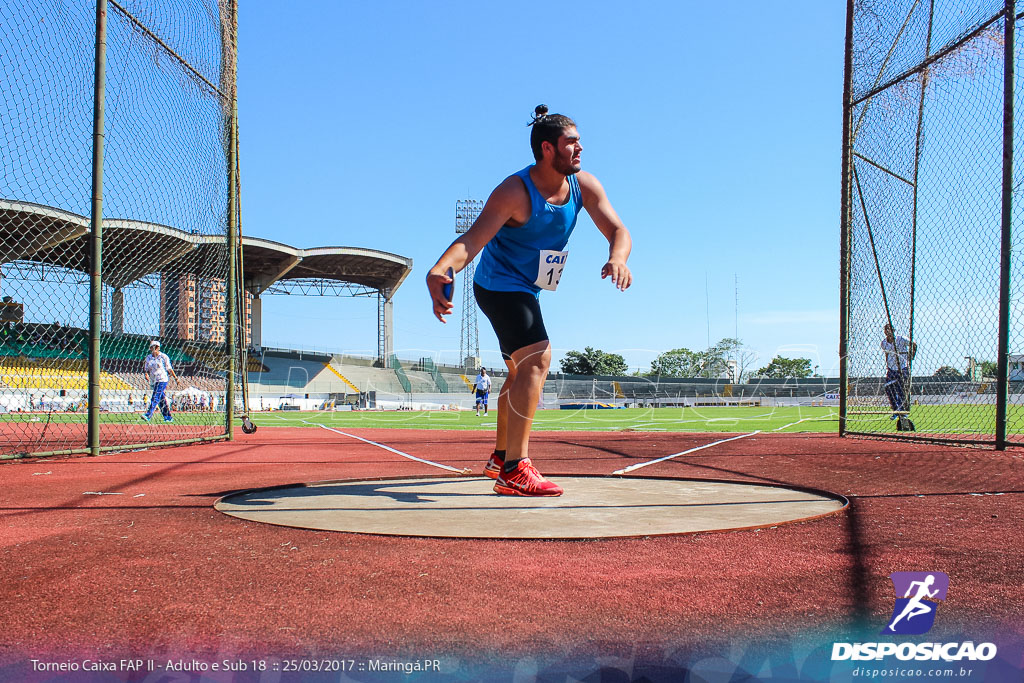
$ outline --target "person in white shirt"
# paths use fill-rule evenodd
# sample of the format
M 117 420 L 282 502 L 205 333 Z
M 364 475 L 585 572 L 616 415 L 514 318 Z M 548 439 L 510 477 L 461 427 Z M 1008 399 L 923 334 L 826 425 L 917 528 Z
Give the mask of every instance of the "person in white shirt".
M 881 347 L 885 355 L 887 370 L 886 374 L 885 391 L 893 411 L 892 420 L 898 419 L 900 413 L 905 413 L 909 411 L 909 407 L 907 399 L 910 376 L 910 362 L 916 354 L 917 344 L 911 342 L 903 336 L 896 336 L 891 325 L 886 324 L 883 329 L 885 338 L 881 343 Z
M 488 399 L 491 386 L 491 378 L 487 375 L 486 368 L 482 367 L 478 375 L 474 384 L 474 391 L 476 398 L 476 415 L 479 416 L 481 407 L 483 408 L 484 414 L 486 417 L 488 409 Z
M 160 342 L 153 340 L 150 345 L 150 353 L 145 357 L 144 367 L 152 386 L 152 397 L 148 408 L 143 416 L 144 420 L 148 422 L 151 418 L 157 406 L 159 406 L 165 422 L 172 422 L 173 420 L 170 408 L 170 403 L 165 396 L 166 388 L 170 377 L 178 379 L 173 370 L 169 356 L 160 351 Z

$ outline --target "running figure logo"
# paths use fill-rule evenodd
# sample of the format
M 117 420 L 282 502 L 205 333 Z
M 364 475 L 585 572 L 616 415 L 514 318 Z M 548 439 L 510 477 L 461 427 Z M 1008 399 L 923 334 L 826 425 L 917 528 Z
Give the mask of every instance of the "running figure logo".
M 886 634 L 917 635 L 926 633 L 933 626 L 937 609 L 937 602 L 946 598 L 949 581 L 948 575 L 941 572 L 895 572 L 890 575 L 897 596 L 890 623 L 881 633 Z

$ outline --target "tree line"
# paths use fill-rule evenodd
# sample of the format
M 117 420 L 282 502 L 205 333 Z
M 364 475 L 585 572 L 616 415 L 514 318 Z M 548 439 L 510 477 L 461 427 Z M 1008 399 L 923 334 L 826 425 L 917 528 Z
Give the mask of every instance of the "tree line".
M 716 379 L 731 375 L 731 363 L 735 363 L 739 383 L 755 378 L 776 379 L 806 378 L 817 375 L 808 358 L 789 358 L 777 355 L 767 365 L 755 370 L 750 369 L 757 358 L 756 354 L 745 348 L 738 339 L 726 338 L 707 349 L 699 351 L 680 348 L 661 353 L 652 362 L 649 370 L 630 373 L 626 361 L 620 354 L 610 353 L 588 346 L 582 351 L 573 350 L 566 353 L 561 362 L 561 373 L 576 375 L 588 375 Z M 951 366 L 942 366 L 933 374 L 933 378 L 946 381 L 967 381 L 969 377 Z M 989 379 L 996 377 L 997 370 L 995 361 L 978 361 L 982 378 Z
M 967 373 L 962 373 L 954 367 L 943 365 L 933 375 L 934 379 L 945 381 L 955 381 L 959 382 L 972 380 Z M 995 380 L 998 373 L 997 363 L 994 361 L 978 361 L 977 364 L 982 380 Z
M 704 378 L 713 379 L 732 375 L 733 366 L 739 382 L 745 382 L 753 377 L 774 379 L 805 378 L 814 374 L 809 358 L 788 358 L 777 355 L 765 366 L 755 370 L 751 369 L 757 359 L 757 354 L 745 348 L 740 340 L 726 337 L 707 349 L 696 351 L 685 348 L 679 348 L 661 353 L 652 362 L 649 370 L 630 373 L 625 360 L 620 354 L 610 353 L 588 346 L 582 351 L 573 350 L 566 353 L 561 362 L 561 371 L 566 374 L 590 375 L 686 378 Z

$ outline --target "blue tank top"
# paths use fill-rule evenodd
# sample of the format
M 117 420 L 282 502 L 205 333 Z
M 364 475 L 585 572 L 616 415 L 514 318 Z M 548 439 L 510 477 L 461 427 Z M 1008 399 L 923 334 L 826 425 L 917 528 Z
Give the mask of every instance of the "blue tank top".
M 529 194 L 531 203 L 531 216 L 524 225 L 517 227 L 504 225 L 483 249 L 480 260 L 475 272 L 474 282 L 486 289 L 494 291 L 521 291 L 539 295 L 540 287 L 535 284 L 539 273 L 540 251 L 545 250 L 563 251 L 576 224 L 578 215 L 582 207 L 582 196 L 576 175 L 568 175 L 570 192 L 568 201 L 563 205 L 549 204 L 540 194 L 529 175 L 531 166 L 515 173 L 523 182 Z

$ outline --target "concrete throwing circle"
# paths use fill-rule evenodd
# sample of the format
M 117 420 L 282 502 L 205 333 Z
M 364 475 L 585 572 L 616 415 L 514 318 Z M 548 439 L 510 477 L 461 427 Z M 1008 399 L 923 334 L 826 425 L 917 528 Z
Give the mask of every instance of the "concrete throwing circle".
M 226 496 L 214 505 L 222 513 L 250 521 L 308 529 L 422 537 L 543 539 L 574 539 L 645 536 L 763 527 L 818 517 L 841 510 L 847 503 L 841 496 L 783 487 L 719 481 L 628 477 L 556 476 L 549 479 L 565 488 L 563 496 L 551 498 L 500 496 L 493 492 L 491 479 L 462 477 L 404 478 L 326 482 L 249 491 Z

